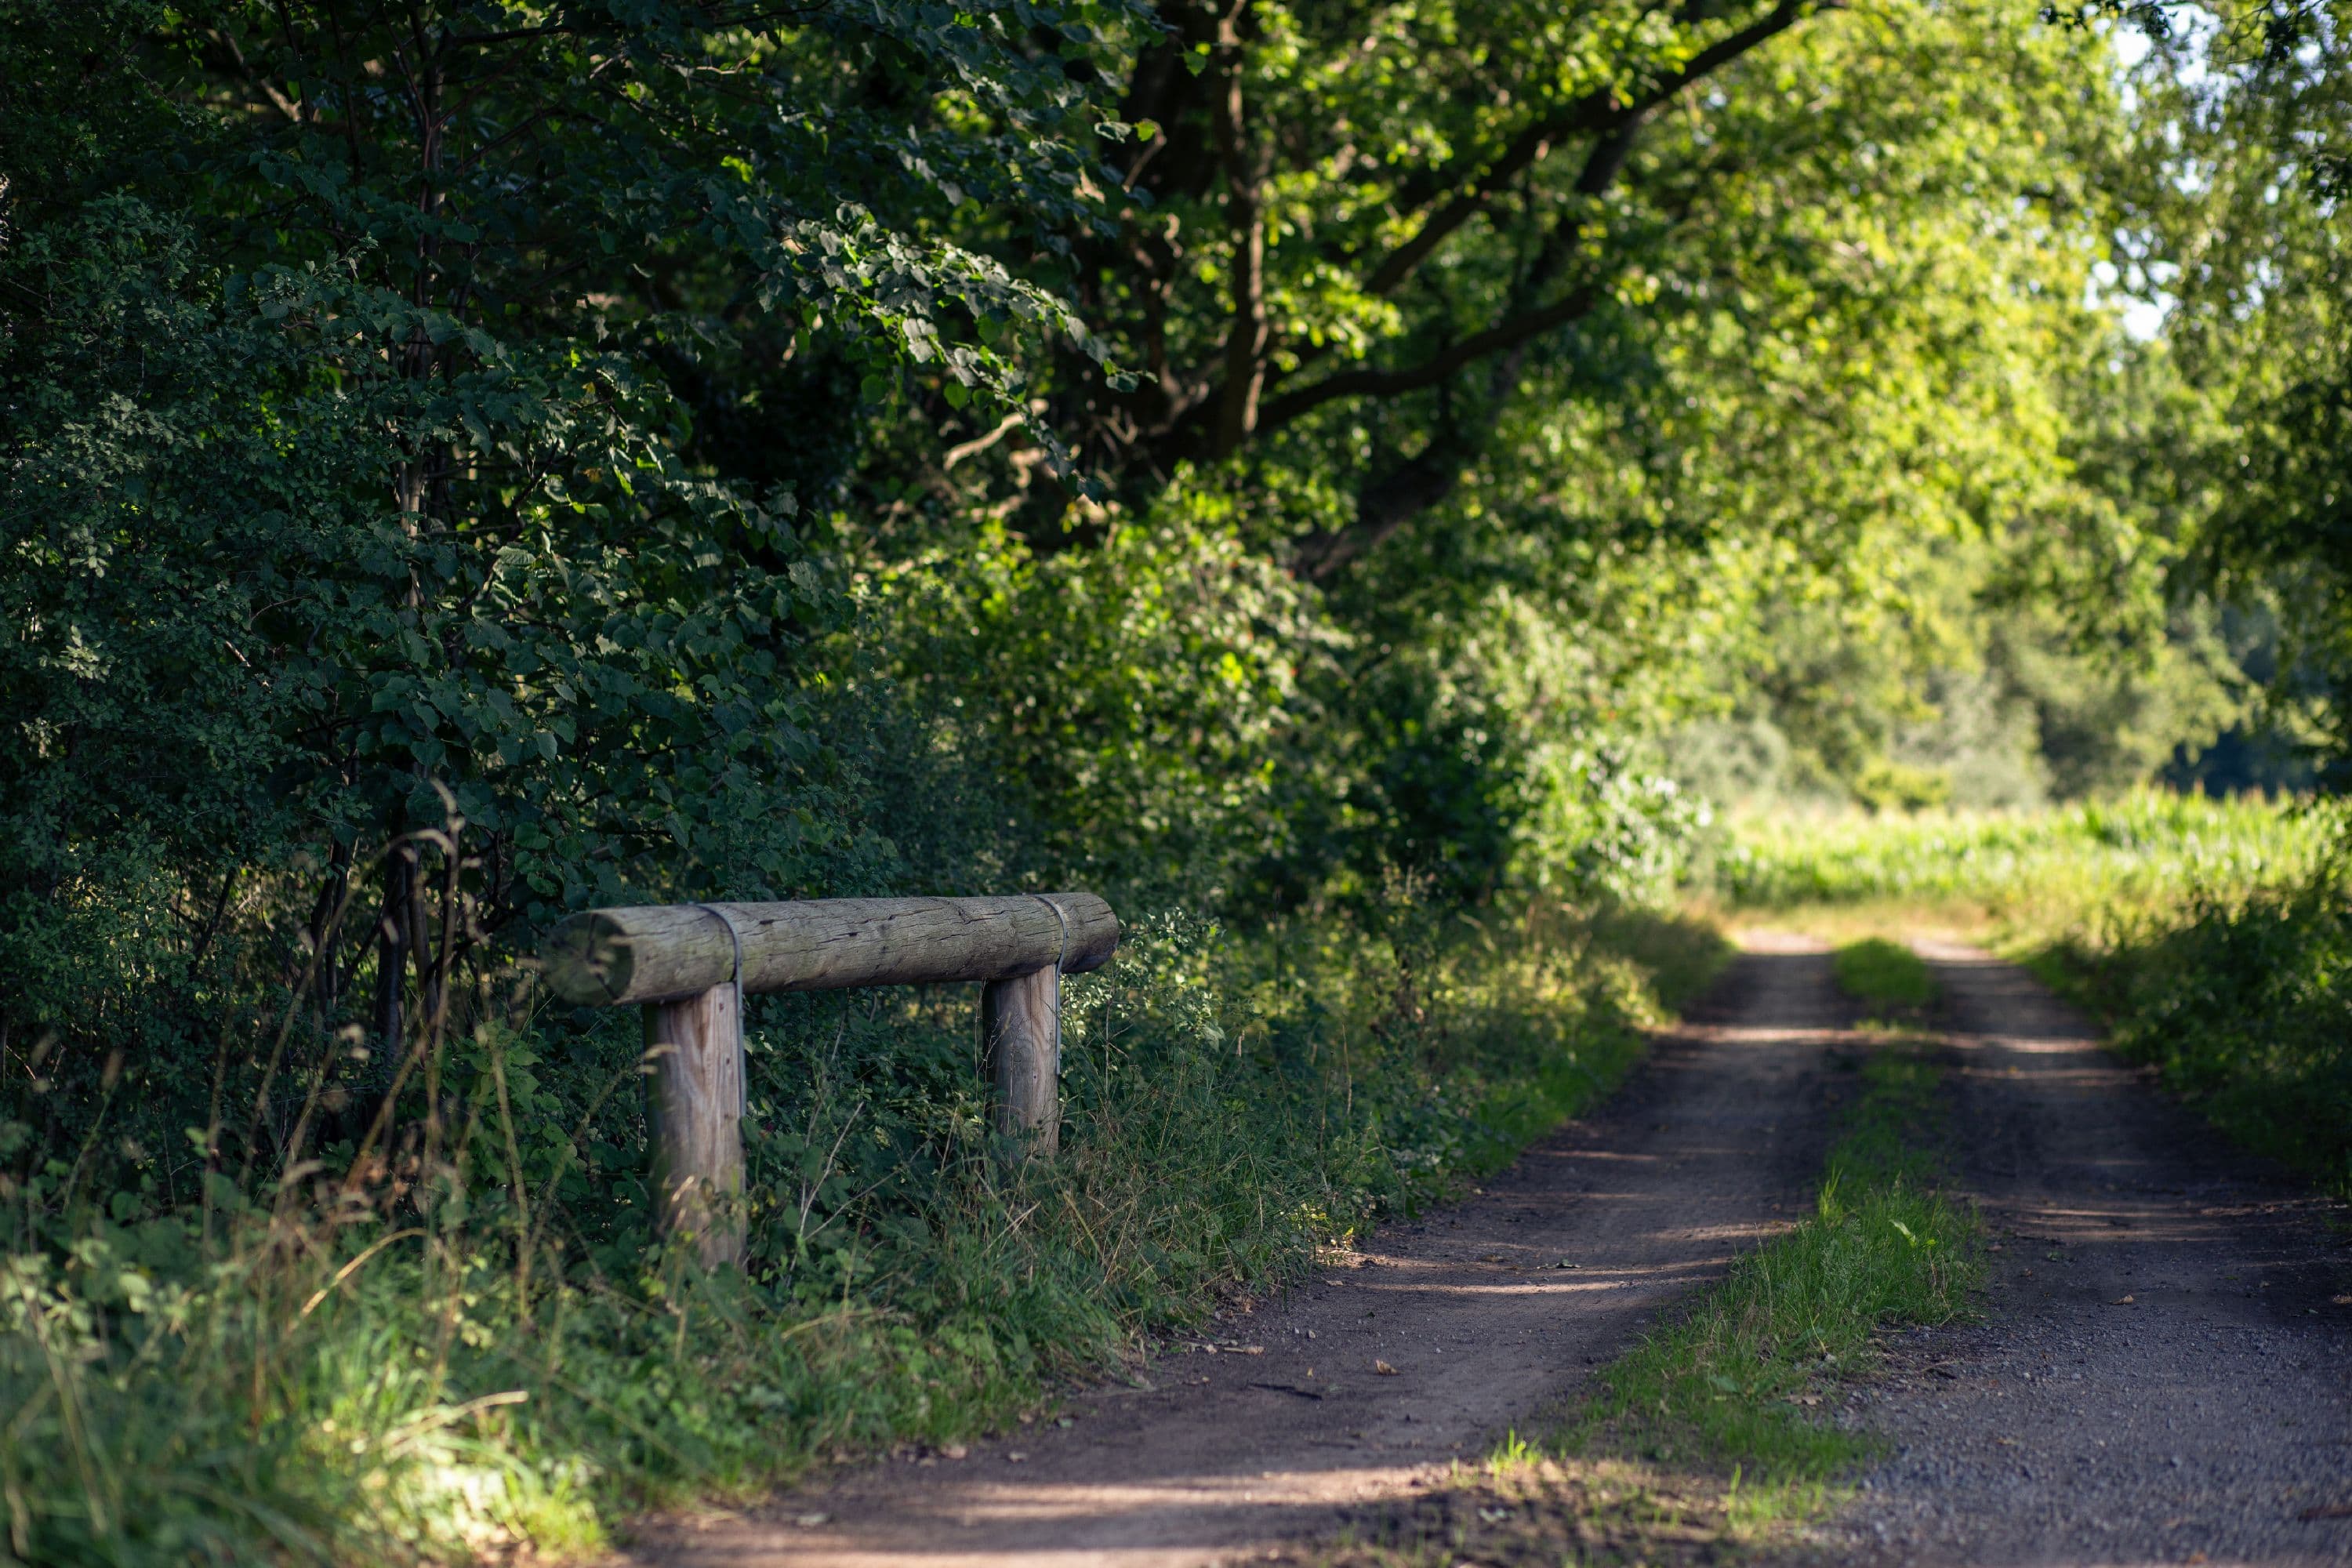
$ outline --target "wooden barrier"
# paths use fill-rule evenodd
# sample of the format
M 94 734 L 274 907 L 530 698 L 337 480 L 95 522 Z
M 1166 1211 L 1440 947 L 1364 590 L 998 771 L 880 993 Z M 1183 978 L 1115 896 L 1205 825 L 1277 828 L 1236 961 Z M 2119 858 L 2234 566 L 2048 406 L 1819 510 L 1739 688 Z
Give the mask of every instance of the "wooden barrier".
M 558 996 L 575 1005 L 641 1005 L 655 1072 L 650 1099 L 655 1142 L 652 1167 L 665 1231 L 690 1234 L 705 1264 L 740 1263 L 743 1247 L 741 1119 L 747 1105 L 741 1040 L 742 994 L 901 984 L 982 982 L 982 1058 L 992 1086 L 992 1122 L 1031 1153 L 1051 1153 L 1058 1143 L 1059 976 L 1097 968 L 1117 948 L 1119 926 L 1106 901 L 1089 893 L 1056 893 L 982 898 L 834 900 L 775 903 L 715 903 L 595 910 L 568 919 L 551 931 L 542 950 L 543 973 Z

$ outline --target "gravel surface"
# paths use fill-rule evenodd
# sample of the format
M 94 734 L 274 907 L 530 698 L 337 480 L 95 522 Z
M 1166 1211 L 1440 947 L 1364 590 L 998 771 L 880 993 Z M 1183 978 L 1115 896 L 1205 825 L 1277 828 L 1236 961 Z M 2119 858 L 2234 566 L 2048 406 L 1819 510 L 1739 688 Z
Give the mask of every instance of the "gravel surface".
M 1855 1415 L 1895 1447 L 1825 1542 L 1836 1560 L 1863 1563 L 2352 1563 L 2352 1268 L 2317 1199 L 2223 1144 L 2200 1120 L 2163 1099 L 2138 1072 L 2100 1049 L 2092 1028 L 2021 971 L 1959 945 L 1922 943 L 1942 991 L 1940 1024 L 1949 1032 L 1965 1181 L 1984 1210 L 1994 1243 L 1987 1321 L 1975 1327 L 1906 1335 L 1893 1358 L 1894 1376 L 1864 1394 Z
M 1823 1042 L 1852 1018 L 1816 946 L 1794 942 L 1739 958 L 1691 1023 L 1659 1039 L 1650 1058 L 1598 1116 L 1565 1126 L 1472 1198 L 1417 1223 L 1386 1226 L 1284 1300 L 1228 1316 L 1209 1333 L 1169 1348 L 1144 1369 L 1146 1389 L 1110 1387 L 1071 1397 L 1066 1427 L 1050 1420 L 957 1456 L 923 1454 L 850 1470 L 740 1517 L 648 1521 L 629 1561 L 676 1565 L 1195 1563 L 1234 1561 L 1286 1541 L 1327 1537 L 1372 1508 L 1440 1484 L 1453 1461 L 1573 1393 L 1594 1364 L 1622 1350 L 1650 1315 L 1807 1210 L 1823 1151 Z

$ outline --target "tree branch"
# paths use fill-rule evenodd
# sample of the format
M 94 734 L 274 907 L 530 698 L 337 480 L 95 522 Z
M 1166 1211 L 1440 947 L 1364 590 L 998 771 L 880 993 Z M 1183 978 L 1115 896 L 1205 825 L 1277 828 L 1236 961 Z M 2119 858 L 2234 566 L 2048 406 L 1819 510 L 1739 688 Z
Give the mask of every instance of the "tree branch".
M 1482 174 L 1375 268 L 1364 285 L 1369 292 L 1383 296 L 1395 290 L 1447 237 L 1482 211 L 1493 195 L 1524 170 L 1543 160 L 1562 139 L 1580 134 L 1607 134 L 1639 121 L 1681 90 L 1785 31 L 1812 11 L 1832 8 L 1843 0 L 1781 0 L 1770 13 L 1697 52 L 1680 70 L 1652 84 L 1646 91 L 1622 104 L 1606 91 L 1584 95 L 1558 114 L 1524 128 Z M 1601 189 L 1614 174 L 1613 167 L 1601 181 Z
M 1520 172 L 1549 154 L 1559 138 L 1576 134 L 1598 134 L 1573 188 L 1586 198 L 1601 195 L 1621 174 L 1640 127 L 1653 110 L 1692 84 L 1756 48 L 1814 12 L 1840 7 L 1845 0 L 1780 0 L 1772 11 L 1698 51 L 1681 68 L 1626 103 L 1591 94 L 1559 113 L 1522 131 L 1472 186 L 1432 218 L 1371 274 L 1366 288 L 1381 294 L 1399 287 L 1442 241 L 1483 209 L 1488 197 Z M 1582 315 L 1591 302 L 1557 315 L 1581 296 L 1575 295 L 1551 307 L 1517 317 L 1469 338 L 1422 365 L 1397 371 L 1357 370 L 1343 372 L 1296 392 L 1263 401 L 1248 435 L 1276 428 L 1337 397 L 1359 395 L 1385 396 L 1425 387 L 1475 360 Z M 1563 258 L 1558 229 L 1531 280 L 1539 288 Z M 1171 448 L 1202 438 L 1198 416 L 1173 425 Z M 1264 400 L 1266 374 L 1261 352 L 1250 396 Z M 1230 337 L 1224 388 L 1234 387 Z M 1304 353 L 1292 374 L 1324 355 Z M 1227 452 L 1220 429 L 1215 451 Z M 1192 435 L 1173 434 L 1189 423 Z
M 959 462 L 985 451 L 1025 422 L 1026 416 L 1023 411 L 1017 410 L 1009 414 L 990 432 L 952 447 L 944 454 L 941 465 L 943 470 L 952 469 Z
M 1582 123 L 1590 98 L 1567 113 L 1525 129 L 1469 187 L 1450 201 L 1378 265 L 1365 281 L 1367 292 L 1384 297 L 1402 285 L 1437 246 L 1483 208 L 1491 196 L 1524 170 L 1549 155 L 1555 140 L 1589 128 Z
M 1289 564 L 1293 575 L 1318 583 L 1328 579 L 1401 531 L 1412 517 L 1443 500 L 1457 485 L 1465 466 L 1474 457 L 1473 443 L 1457 432 L 1440 432 L 1423 450 L 1368 481 L 1359 493 L 1356 521 L 1348 528 L 1309 533 L 1295 544 Z
M 1580 286 L 1547 306 L 1513 317 L 1463 340 L 1417 364 L 1393 369 L 1360 369 L 1339 373 L 1311 385 L 1273 399 L 1265 405 L 1258 425 L 1260 432 L 1271 432 L 1334 399 L 1356 396 L 1391 397 L 1434 385 L 1486 356 L 1517 345 L 1589 314 L 1600 302 L 1600 287 L 1590 283 Z

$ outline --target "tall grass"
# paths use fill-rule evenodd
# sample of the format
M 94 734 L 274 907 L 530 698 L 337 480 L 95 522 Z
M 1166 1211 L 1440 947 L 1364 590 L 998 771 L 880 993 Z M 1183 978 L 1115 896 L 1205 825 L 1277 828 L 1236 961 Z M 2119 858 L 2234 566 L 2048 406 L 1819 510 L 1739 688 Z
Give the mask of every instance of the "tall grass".
M 2337 858 L 2284 889 L 2263 889 L 2242 897 L 2200 893 L 2166 919 L 2152 913 L 2046 934 L 2025 952 L 2037 973 L 2103 1018 L 2119 1052 L 2157 1068 L 2163 1081 L 2238 1141 L 2308 1176 L 2339 1199 L 2352 1200 L 2352 868 Z
M 747 1128 L 752 1263 L 742 1275 L 705 1275 L 652 1243 L 634 1053 L 553 1019 L 483 1018 L 462 1037 L 416 1042 L 438 1097 L 429 1121 L 403 1116 L 373 1160 L 341 1151 L 253 1175 L 212 1172 L 201 1205 L 173 1206 L 135 1189 L 101 1195 L 62 1161 L 10 1193 L 0 1279 L 0 1561 L 41 1564 L 370 1563 L 593 1547 L 627 1510 L 686 1496 L 745 1495 L 827 1459 L 899 1443 L 942 1443 L 1012 1419 L 1068 1375 L 1112 1370 L 1155 1330 L 1198 1319 L 1234 1292 L 1267 1289 L 1381 1212 L 1413 1206 L 1486 1170 L 1612 1084 L 1639 1052 L 1642 1026 L 1710 971 L 1717 944 L 1701 930 L 1636 913 L 1595 919 L 1545 903 L 1468 915 L 1421 907 L 1405 889 L 1372 921 L 1321 920 L 1237 939 L 1166 921 L 1139 931 L 1108 970 L 1069 985 L 1064 1158 L 1015 1170 L 994 1158 L 985 1129 L 969 1000 L 950 992 L 792 998 L 769 1006 L 752 1037 L 754 1114 Z

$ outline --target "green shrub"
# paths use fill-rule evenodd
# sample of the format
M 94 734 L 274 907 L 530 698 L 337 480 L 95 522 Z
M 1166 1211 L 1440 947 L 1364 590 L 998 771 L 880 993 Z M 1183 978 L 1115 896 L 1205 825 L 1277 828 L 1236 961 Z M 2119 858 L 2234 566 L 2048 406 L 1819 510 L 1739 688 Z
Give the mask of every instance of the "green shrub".
M 2338 858 L 2297 886 L 2242 900 L 2198 897 L 2174 914 L 2055 935 L 2042 946 L 2040 969 L 2102 1015 L 2120 1052 L 2158 1068 L 2164 1082 L 2246 1145 L 2278 1159 L 2341 1196 L 2352 1196 L 2352 875 Z

